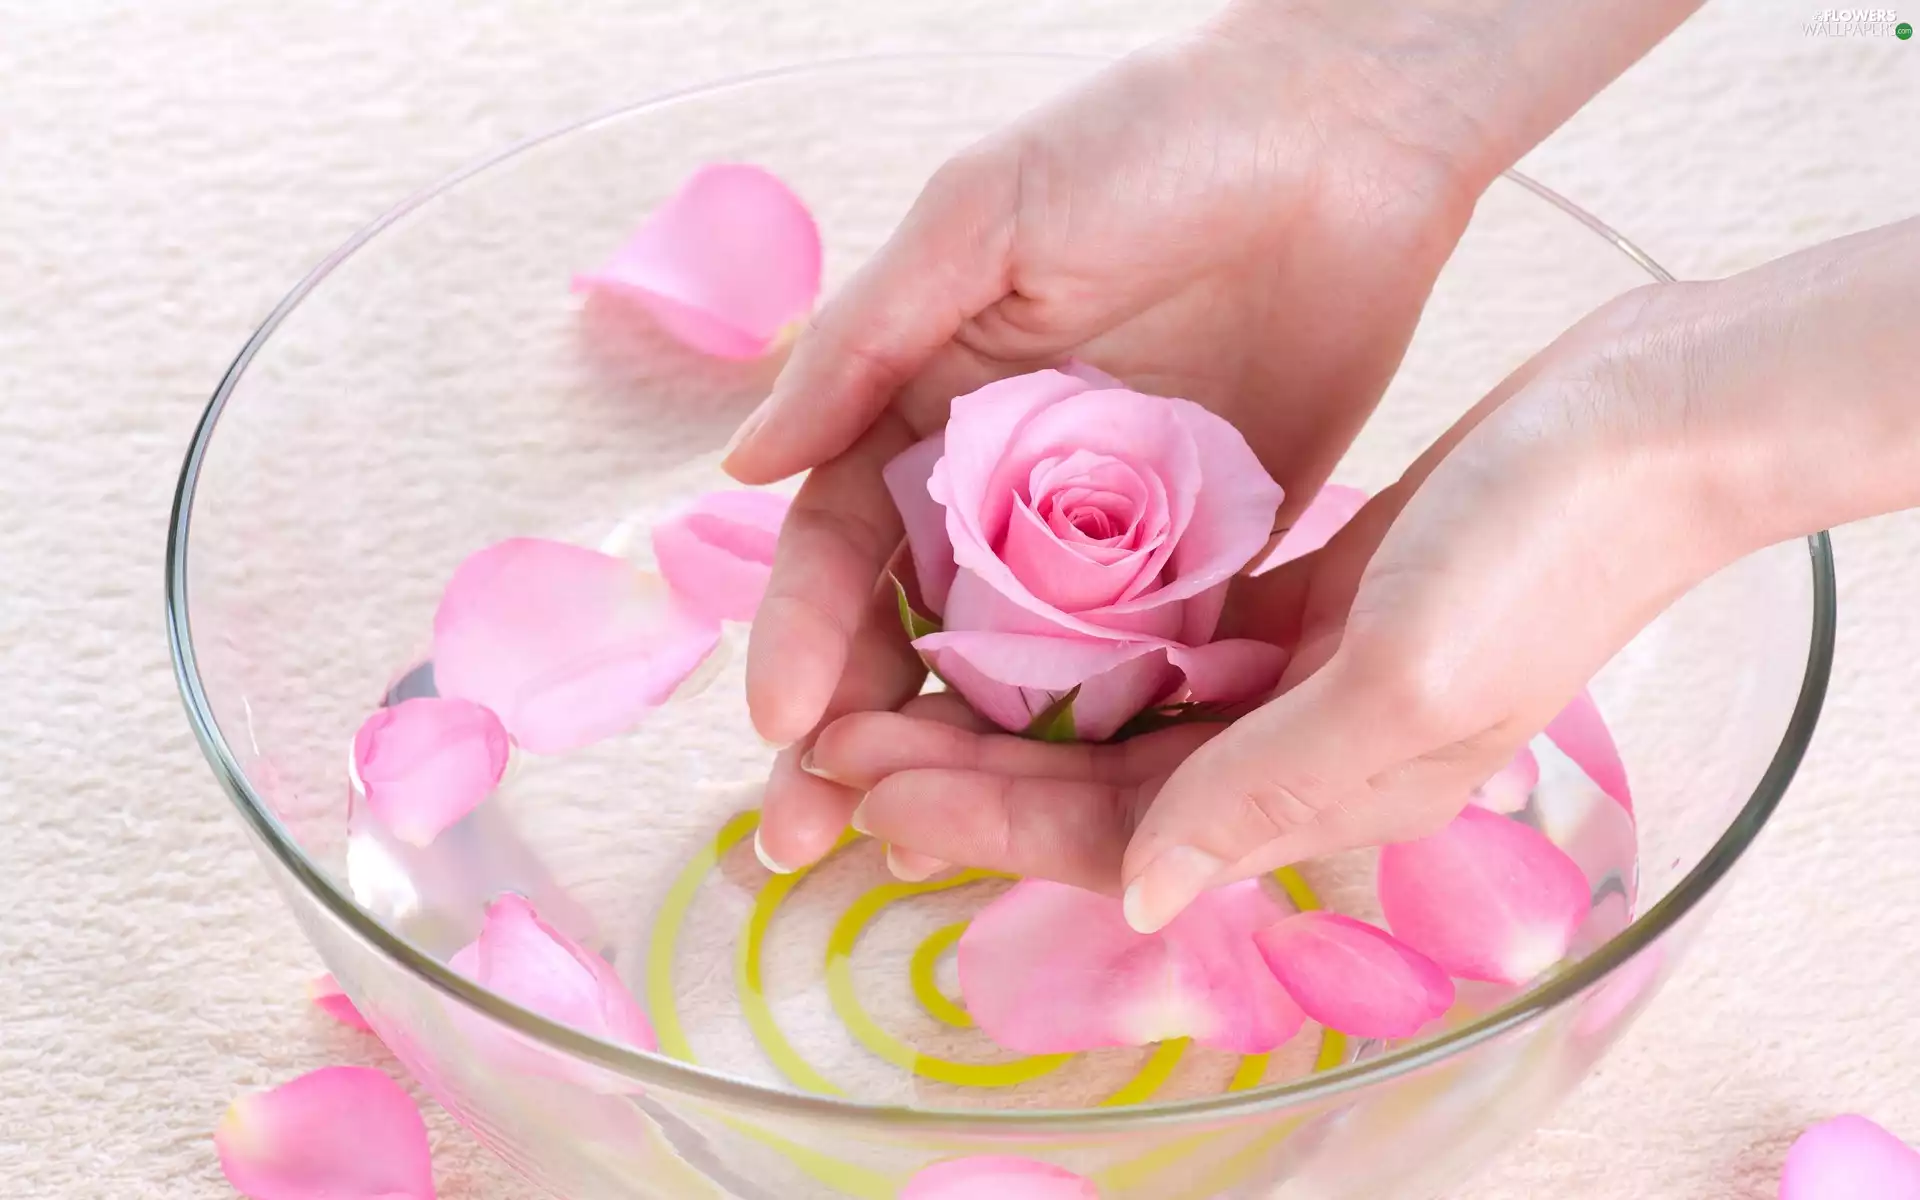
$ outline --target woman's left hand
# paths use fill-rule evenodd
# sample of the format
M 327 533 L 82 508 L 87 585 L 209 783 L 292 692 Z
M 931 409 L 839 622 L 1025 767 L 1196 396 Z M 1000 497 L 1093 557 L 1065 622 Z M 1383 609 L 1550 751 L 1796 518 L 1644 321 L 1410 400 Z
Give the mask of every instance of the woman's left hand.
M 899 713 L 857 713 L 825 728 L 806 767 L 865 794 L 855 826 L 908 852 L 907 864 L 965 863 L 1125 894 L 1129 920 L 1144 931 L 1161 927 L 1205 888 L 1341 849 L 1418 837 L 1441 826 L 1646 623 L 1687 589 L 1745 552 L 1831 524 L 1920 502 L 1920 409 L 1909 393 L 1920 359 L 1909 331 L 1920 324 L 1920 219 L 1831 243 L 1722 282 L 1653 286 L 1625 295 L 1584 320 L 1495 389 L 1320 551 L 1235 586 L 1218 636 L 1252 636 L 1294 649 L 1276 697 L 1231 725 L 1177 727 L 1114 745 L 1046 745 L 981 729 L 950 696 L 921 697 Z

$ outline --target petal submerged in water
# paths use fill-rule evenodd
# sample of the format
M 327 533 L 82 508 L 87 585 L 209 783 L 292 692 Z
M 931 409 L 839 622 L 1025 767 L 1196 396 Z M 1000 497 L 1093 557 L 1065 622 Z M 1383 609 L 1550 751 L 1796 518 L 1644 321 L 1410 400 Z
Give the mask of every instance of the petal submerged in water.
M 1468 807 L 1442 831 L 1425 839 L 1386 846 L 1380 852 L 1377 891 L 1387 925 L 1394 935 L 1456 978 L 1497 983 L 1525 983 L 1562 960 L 1592 903 L 1586 874 L 1564 851 L 1535 829 L 1481 808 Z
M 763 168 L 745 164 L 714 164 L 697 170 L 602 267 L 575 278 L 575 291 L 618 295 L 639 303 L 672 337 L 703 353 L 738 361 L 758 357 L 777 345 L 788 328 L 808 315 L 821 289 L 822 249 L 818 227 L 805 205 L 787 185 Z
M 452 574 L 434 619 L 434 674 L 441 695 L 466 699 L 491 709 L 523 749 L 538 754 L 562 753 L 627 731 L 670 696 L 720 642 L 720 624 L 713 616 L 696 611 L 660 578 L 640 572 L 625 560 L 575 545 L 521 537 L 501 542 L 470 555 Z
M 1279 919 L 1286 911 L 1253 879 L 1208 892 L 1158 934 L 1140 935 L 1126 923 L 1119 899 L 1049 881 L 1029 879 L 1017 884 L 976 916 L 958 945 L 959 980 L 967 1009 L 981 1029 L 1000 1046 L 1028 1054 L 1062 1053 L 1111 1046 L 1131 1046 L 1180 1037 L 1243 1054 L 1269 1052 L 1299 1032 L 1305 1017 L 1260 957 L 1251 935 Z

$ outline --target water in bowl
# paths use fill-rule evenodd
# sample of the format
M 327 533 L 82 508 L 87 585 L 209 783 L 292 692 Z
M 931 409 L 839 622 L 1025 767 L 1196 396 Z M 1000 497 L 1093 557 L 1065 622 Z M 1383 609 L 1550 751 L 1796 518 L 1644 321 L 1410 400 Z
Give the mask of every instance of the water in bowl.
M 746 729 L 741 683 L 745 629 L 731 630 L 713 662 L 636 732 L 577 754 L 550 759 L 519 755 L 500 790 L 424 849 L 398 843 L 356 807 L 350 820 L 347 874 L 356 899 L 422 947 L 445 959 L 476 935 L 486 903 L 504 890 L 526 895 L 547 921 L 606 957 L 650 1014 L 665 1054 L 714 1071 L 795 1090 L 865 1102 L 933 1107 L 1076 1108 L 1195 1097 L 1277 1082 L 1375 1055 L 1385 1048 L 1312 1025 L 1272 1054 L 1241 1057 L 1180 1041 L 1072 1055 L 1024 1057 L 1001 1050 L 970 1024 L 955 978 L 952 949 L 969 918 L 1010 883 L 973 870 L 910 885 L 889 875 L 880 845 L 851 834 L 817 867 L 788 877 L 767 872 L 752 852 L 759 788 L 771 755 Z M 1592 885 L 1593 907 L 1572 951 L 1583 955 L 1625 927 L 1633 911 L 1638 877 L 1632 818 L 1543 737 L 1532 748 L 1542 767 L 1539 785 L 1516 817 L 1543 831 L 1581 865 Z M 1377 922 L 1372 854 L 1353 854 L 1278 873 L 1268 885 L 1294 907 L 1322 906 Z M 1518 989 L 1463 984 L 1448 1026 L 1488 1012 Z M 430 660 L 401 672 L 380 703 L 436 694 Z

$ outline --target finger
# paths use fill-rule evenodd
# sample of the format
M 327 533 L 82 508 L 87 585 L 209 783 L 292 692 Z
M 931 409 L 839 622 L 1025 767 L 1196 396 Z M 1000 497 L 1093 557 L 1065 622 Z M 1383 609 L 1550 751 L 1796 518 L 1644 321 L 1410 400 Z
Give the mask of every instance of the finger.
M 846 829 L 849 816 L 860 802 L 860 793 L 803 771 L 798 763 L 803 750 L 791 746 L 776 756 L 763 794 L 761 819 L 754 836 L 754 850 L 762 865 L 775 874 L 790 874 L 814 863 L 829 852 Z
M 885 858 L 888 869 L 894 876 L 904 882 L 922 882 L 950 868 L 951 864 L 944 860 L 903 848 L 890 846 L 886 852 Z
M 887 776 L 908 770 L 932 768 L 1019 777 L 1128 785 L 1166 774 L 1222 726 L 1195 723 L 1114 744 L 1048 743 L 998 732 L 961 727 L 927 717 L 923 709 L 916 714 L 868 711 L 849 714 L 826 727 L 815 742 L 808 768 L 823 777 L 859 789 L 871 789 Z
M 748 710 L 760 735 L 781 747 L 794 743 L 821 721 L 846 669 L 853 643 L 875 594 L 880 575 L 900 545 L 904 529 L 881 476 L 885 464 L 916 441 L 912 431 L 898 416 L 886 415 L 848 452 L 812 473 L 800 489 L 783 524 L 768 583 L 751 631 L 746 672 Z
M 770 483 L 844 453 L 892 399 L 894 393 L 973 316 L 1005 294 L 1017 191 L 1018 161 L 1005 151 L 987 147 L 952 160 L 933 177 L 889 242 L 818 312 L 796 344 L 768 399 L 743 424 L 723 464 L 742 483 Z
M 943 860 L 1023 876 L 1037 876 L 1109 893 L 1117 890 L 1121 857 L 1153 780 L 1132 788 L 1088 781 L 1022 778 L 971 771 L 920 769 L 893 774 L 880 781 L 863 801 L 855 817 L 856 827 L 890 844 Z
M 785 874 L 815 862 L 828 853 L 844 831 L 862 793 L 805 770 L 811 742 L 805 739 L 777 756 L 762 799 L 762 819 L 755 836 L 756 851 L 770 870 Z M 845 712 L 894 707 L 913 697 L 924 679 L 925 669 L 900 628 L 890 581 L 883 581 L 874 588 L 865 620 L 856 634 L 847 666 L 827 707 L 829 718 Z
M 1369 781 L 1385 767 L 1409 760 L 1449 739 L 1434 737 L 1403 687 L 1370 674 L 1337 652 L 1326 667 L 1247 716 L 1194 752 L 1165 782 L 1126 851 L 1124 871 L 1127 920 L 1144 933 L 1160 929 L 1205 889 L 1235 876 L 1231 869 L 1255 849 L 1267 848 L 1279 866 L 1363 842 L 1371 831 L 1376 795 Z

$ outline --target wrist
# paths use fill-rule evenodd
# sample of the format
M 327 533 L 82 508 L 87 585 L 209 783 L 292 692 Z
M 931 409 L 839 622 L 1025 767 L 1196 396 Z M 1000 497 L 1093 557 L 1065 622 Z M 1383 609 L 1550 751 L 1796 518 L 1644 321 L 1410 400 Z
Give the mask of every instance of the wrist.
M 1379 0 L 1233 0 L 1208 26 L 1209 31 L 1266 53 L 1283 65 L 1318 76 L 1315 87 L 1340 98 L 1408 146 L 1441 161 L 1475 196 L 1702 5 L 1703 0 Z

